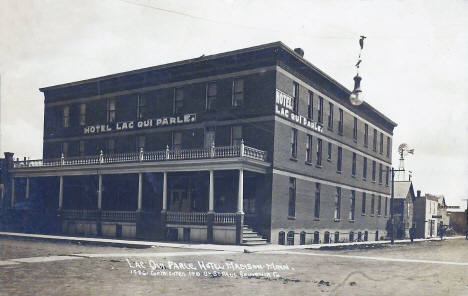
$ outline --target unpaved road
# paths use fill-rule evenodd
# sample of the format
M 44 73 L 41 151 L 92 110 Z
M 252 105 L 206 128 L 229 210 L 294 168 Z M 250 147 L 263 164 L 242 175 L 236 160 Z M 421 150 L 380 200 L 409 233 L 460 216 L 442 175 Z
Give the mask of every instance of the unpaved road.
M 337 251 L 301 250 L 274 252 L 237 253 L 233 252 L 191 250 L 175 248 L 159 248 L 135 249 L 9 239 L 0 239 L 0 295 L 257 295 L 468 295 L 468 241 L 461 239 L 427 242 L 380 247 L 363 250 L 343 250 Z

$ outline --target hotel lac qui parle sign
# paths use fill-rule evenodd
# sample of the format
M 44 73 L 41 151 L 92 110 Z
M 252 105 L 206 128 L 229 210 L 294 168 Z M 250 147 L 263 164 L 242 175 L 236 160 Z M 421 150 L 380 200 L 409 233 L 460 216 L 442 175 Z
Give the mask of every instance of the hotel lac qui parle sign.
M 275 113 L 280 116 L 288 119 L 299 124 L 315 131 L 322 132 L 322 126 L 314 122 L 303 116 L 297 114 L 293 112 L 293 97 L 290 96 L 276 89 L 276 102 Z
M 130 121 L 111 123 L 107 124 L 97 125 L 88 126 L 84 127 L 84 134 L 91 134 L 107 132 L 139 129 L 157 127 L 162 126 L 175 125 L 189 123 L 196 121 L 196 114 L 186 114 L 181 116 L 171 117 L 167 117 L 136 121 Z

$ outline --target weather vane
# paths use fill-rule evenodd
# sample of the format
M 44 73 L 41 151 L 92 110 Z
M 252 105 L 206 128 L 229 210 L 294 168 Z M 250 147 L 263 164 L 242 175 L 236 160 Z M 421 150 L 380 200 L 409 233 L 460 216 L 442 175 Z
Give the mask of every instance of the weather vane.
M 366 37 L 362 35 L 359 41 L 360 49 L 358 61 L 355 66 L 356 66 L 357 70 L 357 74 L 354 78 L 355 83 L 353 92 L 351 93 L 349 98 L 351 103 L 352 104 L 356 106 L 361 105 L 364 101 L 363 95 L 360 86 L 360 82 L 362 79 L 359 75 L 359 71 L 360 63 L 362 62 L 361 57 L 362 50 L 364 45 L 364 39 L 368 37 Z

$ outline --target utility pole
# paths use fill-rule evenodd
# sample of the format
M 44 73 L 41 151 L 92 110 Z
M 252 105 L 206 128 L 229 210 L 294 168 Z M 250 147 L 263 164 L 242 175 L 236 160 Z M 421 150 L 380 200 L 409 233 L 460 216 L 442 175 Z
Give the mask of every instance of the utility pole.
M 406 171 L 403 169 L 396 170 L 393 167 L 390 169 L 381 170 L 384 171 L 387 173 L 391 173 L 391 199 L 390 210 L 391 230 L 391 245 L 395 244 L 394 243 L 394 232 L 395 234 L 394 227 L 395 223 L 394 222 L 394 182 L 395 172 Z

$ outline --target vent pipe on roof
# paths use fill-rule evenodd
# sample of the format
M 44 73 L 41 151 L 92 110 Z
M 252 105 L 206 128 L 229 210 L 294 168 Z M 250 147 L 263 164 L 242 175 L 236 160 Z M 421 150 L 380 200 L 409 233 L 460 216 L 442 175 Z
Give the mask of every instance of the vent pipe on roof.
M 417 197 L 421 197 L 421 190 L 418 190 L 417 193 Z
M 302 57 L 304 57 L 304 50 L 300 48 L 295 48 L 294 50 L 296 53 Z

